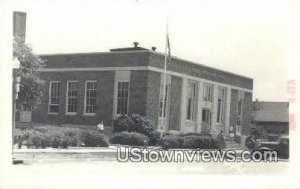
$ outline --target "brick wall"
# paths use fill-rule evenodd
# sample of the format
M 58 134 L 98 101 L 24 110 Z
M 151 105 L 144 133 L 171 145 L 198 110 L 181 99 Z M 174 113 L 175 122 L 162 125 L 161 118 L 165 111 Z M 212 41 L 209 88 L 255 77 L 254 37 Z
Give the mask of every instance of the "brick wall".
M 148 75 L 147 92 L 146 112 L 146 116 L 153 121 L 156 127 L 157 127 L 158 123 L 158 119 L 159 103 L 160 82 L 161 77 L 160 79 L 161 74 L 156 72 L 148 71 Z
M 129 114 L 136 113 L 137 113 L 144 116 L 146 115 L 146 109 L 147 91 L 147 87 L 148 71 L 131 71 L 130 78 L 130 88 L 129 107 Z
M 180 112 L 181 104 L 182 78 L 174 76 L 172 76 L 171 79 L 171 95 L 172 93 L 170 100 L 170 112 L 169 125 L 169 129 L 172 130 L 180 130 Z
M 45 94 L 42 98 L 41 104 L 39 105 L 37 109 L 33 111 L 33 122 L 54 123 L 72 124 L 81 125 L 96 125 L 100 120 L 104 120 L 104 125 L 111 125 L 112 118 L 114 79 L 114 72 L 110 72 L 81 72 L 45 73 L 42 74 L 42 77 L 46 82 L 44 86 L 45 90 Z M 83 111 L 84 104 L 85 82 L 87 80 L 97 80 L 97 93 L 96 116 L 83 116 L 84 110 Z M 77 114 L 75 115 L 65 115 L 67 82 L 69 80 L 78 80 L 78 90 L 79 90 Z M 58 115 L 52 115 L 48 114 L 49 88 L 49 81 L 60 81 L 60 106 Z
M 47 55 L 41 56 L 41 58 L 47 60 L 46 68 L 82 68 L 89 67 L 87 68 L 96 67 L 116 67 L 139 66 L 147 66 L 149 61 L 149 52 L 139 52 L 121 53 L 115 52 L 117 53 L 85 53 L 71 54 L 51 55 Z
M 172 58 L 171 63 L 168 67 L 168 70 L 188 75 L 205 79 L 222 83 L 244 88 L 251 89 L 253 88 L 253 80 L 248 78 L 243 77 L 239 75 L 223 71 L 206 66 L 199 64 L 186 61 L 180 59 Z M 157 67 L 163 69 L 164 61 L 164 56 L 160 54 L 156 53 L 151 53 L 150 56 L 149 61 L 150 61 L 149 65 L 155 67 Z

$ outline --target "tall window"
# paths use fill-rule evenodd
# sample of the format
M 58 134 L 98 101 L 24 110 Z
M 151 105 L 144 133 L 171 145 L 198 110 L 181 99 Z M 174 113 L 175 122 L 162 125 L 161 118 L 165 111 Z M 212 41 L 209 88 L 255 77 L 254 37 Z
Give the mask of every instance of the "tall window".
M 49 113 L 58 113 L 59 111 L 59 105 L 60 89 L 60 82 L 52 81 L 51 83 L 50 81 L 49 92 Z
M 213 86 L 210 84 L 204 83 L 203 88 L 203 100 L 208 102 L 212 102 L 212 94 L 213 96 L 212 92 L 213 93 L 212 89 L 213 91 Z
M 225 113 L 226 99 L 226 88 L 222 87 L 218 88 L 218 95 L 217 104 L 218 102 L 217 107 L 217 123 L 221 123 L 224 124 L 225 117 Z
M 189 83 L 188 81 L 188 86 L 187 103 L 187 110 L 186 119 L 189 120 L 195 120 L 196 108 L 196 92 L 197 84 L 194 82 L 190 81 Z
M 77 111 L 78 92 L 78 82 L 76 81 L 68 81 L 67 84 L 67 113 L 76 113 Z
M 117 114 L 119 115 L 123 115 L 128 113 L 128 106 L 129 88 L 129 82 L 127 81 L 121 81 L 117 83 Z
M 96 81 L 88 81 L 86 82 L 85 91 L 85 112 L 83 113 L 89 114 L 93 114 L 95 113 L 96 101 Z

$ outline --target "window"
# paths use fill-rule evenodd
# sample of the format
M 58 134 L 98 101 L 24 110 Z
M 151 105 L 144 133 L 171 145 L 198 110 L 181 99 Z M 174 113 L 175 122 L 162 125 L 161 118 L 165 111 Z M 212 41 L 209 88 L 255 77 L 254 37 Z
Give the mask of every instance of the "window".
M 165 97 L 163 100 L 163 85 L 161 85 L 160 88 L 160 95 L 159 110 L 159 116 L 162 117 L 166 117 L 166 110 L 168 109 L 169 99 L 169 91 L 170 85 L 166 85 L 165 88 Z M 164 101 L 164 112 L 162 115 L 163 103 Z
M 128 106 L 129 88 L 129 82 L 127 81 L 121 81 L 117 83 L 117 114 L 119 115 L 123 115 L 128 113 Z
M 203 100 L 208 102 L 212 102 L 212 85 L 210 84 L 204 83 L 203 88 Z
M 225 118 L 225 113 L 226 97 L 226 88 L 222 87 L 218 88 L 218 95 L 217 104 L 218 102 L 217 107 L 217 123 L 219 123 L 224 124 Z
M 52 81 L 51 83 L 50 81 L 49 90 L 49 107 L 48 112 L 51 113 L 58 113 L 59 111 L 59 106 L 60 90 L 60 82 Z
M 68 81 L 67 84 L 67 113 L 71 113 L 72 114 L 77 112 L 77 108 L 78 94 L 78 82 L 76 81 Z
M 196 108 L 196 83 L 191 81 L 188 83 L 188 87 L 187 102 L 187 110 L 186 119 L 189 120 L 195 120 Z
M 86 82 L 85 91 L 85 114 L 93 114 L 95 113 L 96 101 L 96 81 L 88 81 Z

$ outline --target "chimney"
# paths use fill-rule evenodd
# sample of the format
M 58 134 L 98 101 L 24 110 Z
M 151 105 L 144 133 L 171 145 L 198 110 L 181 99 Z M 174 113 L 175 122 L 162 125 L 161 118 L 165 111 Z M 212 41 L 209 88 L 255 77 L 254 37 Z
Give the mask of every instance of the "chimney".
M 139 43 L 138 42 L 134 42 L 134 48 L 137 48 Z
M 156 47 L 153 46 L 152 49 L 154 52 L 156 49 Z

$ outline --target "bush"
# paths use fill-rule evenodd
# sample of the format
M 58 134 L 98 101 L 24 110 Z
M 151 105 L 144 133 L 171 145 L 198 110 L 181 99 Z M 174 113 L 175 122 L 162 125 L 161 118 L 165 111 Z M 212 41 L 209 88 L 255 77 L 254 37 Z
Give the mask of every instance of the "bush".
M 176 148 L 181 148 L 194 149 L 198 148 L 203 149 L 219 149 L 218 145 L 217 140 L 213 138 L 210 136 L 199 136 L 195 135 L 185 136 L 168 135 L 166 135 L 168 136 L 165 136 L 161 139 L 160 144 L 161 145 L 163 149 Z
M 114 144 L 130 145 L 141 146 L 148 145 L 149 141 L 149 138 L 146 136 L 142 134 L 134 132 L 129 132 L 123 131 L 125 132 L 120 132 L 114 133 L 111 137 L 110 142 Z
M 21 148 L 23 143 L 29 139 L 29 136 L 31 136 L 33 132 L 33 130 L 29 130 L 27 129 L 23 130 L 19 129 L 15 129 L 14 132 L 14 144 L 18 144 L 18 148 Z
M 32 131 L 29 136 L 28 141 L 28 147 L 30 148 L 34 147 L 35 148 L 44 148 L 48 146 L 49 146 L 49 141 L 48 143 L 46 134 L 36 131 Z
M 236 143 L 241 144 L 241 136 L 239 135 L 235 135 L 234 140 Z
M 163 137 L 162 137 L 159 143 L 160 145 L 163 149 L 176 148 L 180 148 L 182 147 L 183 139 L 182 137 L 175 135 L 167 135 Z
M 160 140 L 160 136 L 161 136 L 160 132 L 156 131 L 154 131 L 148 136 L 149 138 L 149 145 L 154 145 L 152 146 L 157 145 L 158 145 L 158 144 Z
M 128 131 L 131 132 L 135 132 L 143 134 L 147 136 L 150 136 L 154 131 L 154 125 L 151 120 L 145 118 L 145 117 L 138 114 L 133 114 L 130 116 L 133 122 L 133 126 L 132 124 Z
M 107 137 L 103 134 L 99 133 L 95 131 L 85 131 L 81 133 L 81 139 L 85 146 L 90 147 L 98 147 L 96 146 L 104 147 L 108 147 L 109 145 Z
M 143 134 L 149 137 L 154 134 L 153 132 L 155 131 L 154 126 L 154 125 L 151 120 L 146 119 L 145 117 L 138 114 L 132 114 L 131 116 L 123 115 L 119 117 L 113 121 L 113 132 L 123 132 L 121 131 L 135 132 Z
M 113 132 L 117 132 L 128 131 L 131 126 L 132 124 L 133 126 L 133 121 L 130 116 L 125 115 L 121 115 L 121 116 L 114 120 L 113 121 Z

